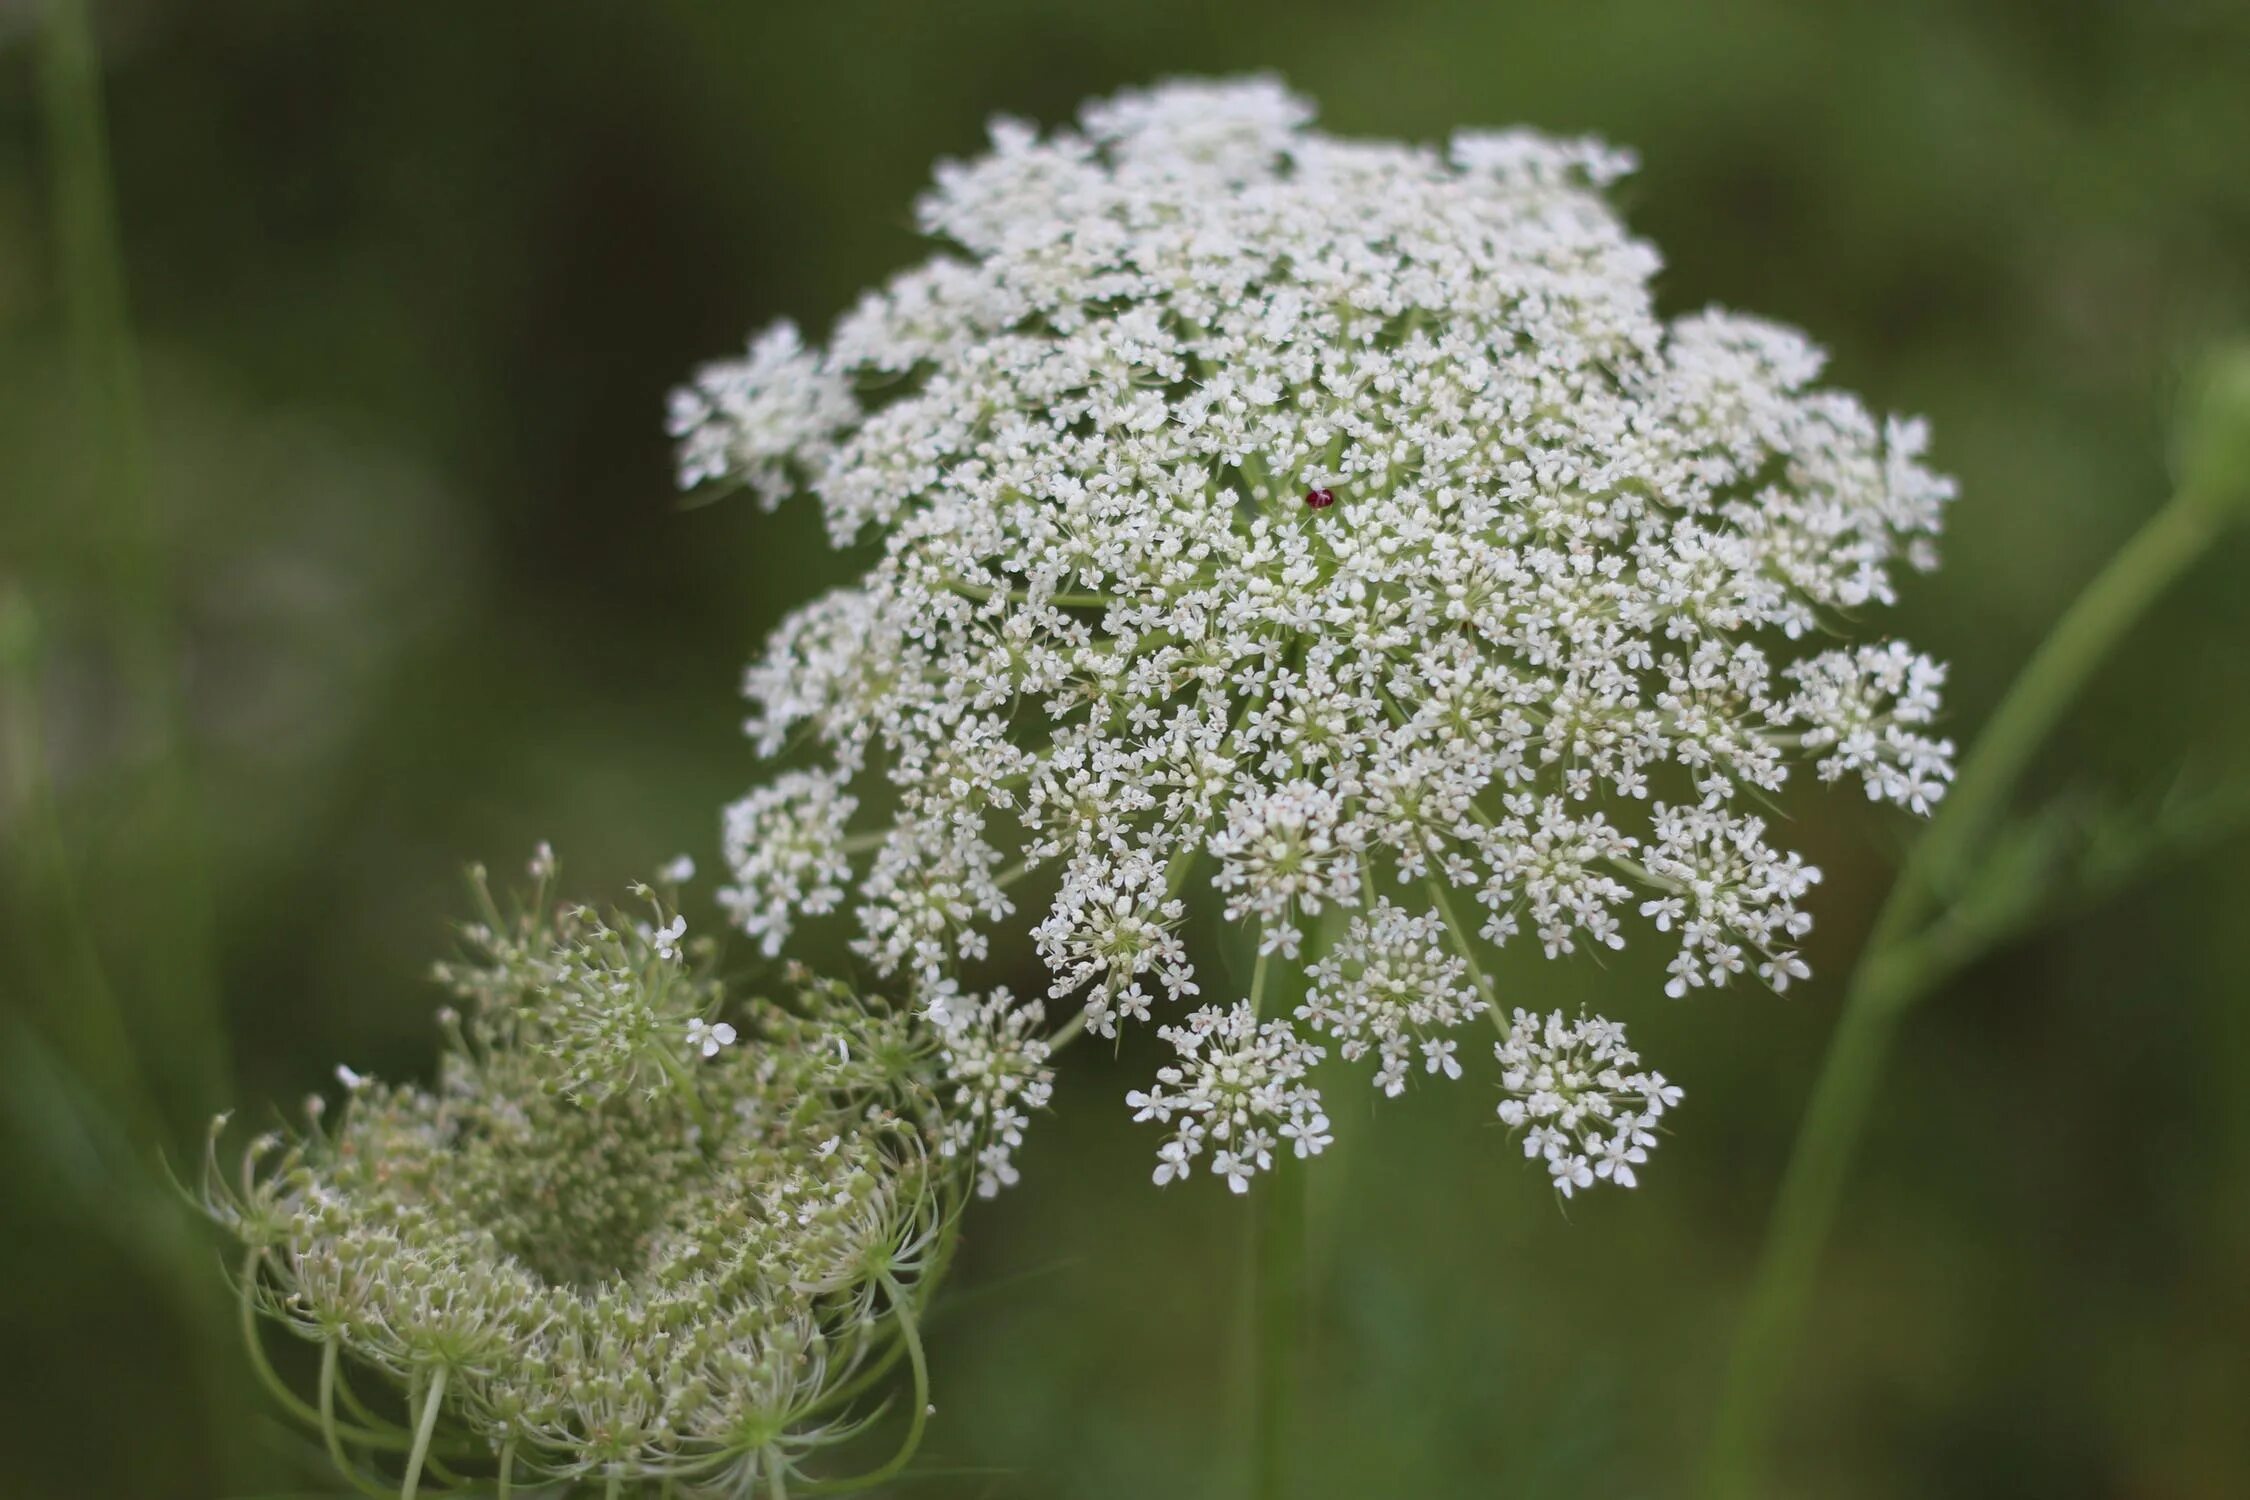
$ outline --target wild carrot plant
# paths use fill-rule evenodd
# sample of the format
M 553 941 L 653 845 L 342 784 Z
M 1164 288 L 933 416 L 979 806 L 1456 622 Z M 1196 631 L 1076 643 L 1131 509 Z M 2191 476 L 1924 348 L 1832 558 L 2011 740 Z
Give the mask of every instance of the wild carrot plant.
M 1863 956 L 1786 1185 L 1722 1405 L 1711 1492 L 1747 1492 L 1816 1255 L 1896 1017 L 2068 885 L 2089 840 L 2003 816 L 2028 761 L 2112 643 L 2243 506 L 2250 382 L 2220 365 L 2174 501 L 2071 609 L 1960 763 L 1942 727 L 1945 666 L 1878 628 L 1907 571 L 1930 568 L 1953 484 L 1926 465 L 1927 431 L 1821 384 L 1822 354 L 1796 331 L 1725 309 L 1664 318 L 1650 292 L 1659 256 L 1624 227 L 1607 194 L 1633 159 L 1602 143 L 1469 130 L 1440 148 L 1334 138 L 1276 82 L 1253 79 L 1125 92 L 1049 133 L 1003 119 L 982 157 L 943 164 L 917 212 L 935 252 L 866 296 L 818 343 L 782 322 L 675 392 L 669 417 L 684 485 L 817 502 L 836 547 L 867 549 L 861 576 L 790 614 L 747 671 L 748 728 L 767 773 L 725 816 L 726 911 L 767 958 L 782 958 L 805 922 L 843 915 L 869 983 L 750 1002 L 717 980 L 662 892 L 610 917 L 534 897 L 472 924 L 437 1084 L 394 1089 L 347 1074 L 343 1110 L 259 1146 L 210 1201 L 241 1239 L 244 1321 L 264 1313 L 319 1349 L 317 1400 L 283 1390 L 348 1474 L 388 1488 L 538 1483 L 696 1495 L 820 1493 L 898 1473 L 929 1399 L 919 1329 L 965 1199 L 1008 1186 L 1057 1048 L 1152 1025 L 1170 1053 L 1120 1101 L 1156 1134 L 1152 1181 L 1258 1186 L 1256 1491 L 1290 1493 L 1292 1331 L 1302 1305 L 1302 1159 L 1333 1143 L 1316 1067 L 1333 1052 L 1390 1097 L 1421 1081 L 1484 1077 L 1498 1117 L 1557 1195 L 1638 1184 L 1686 1091 L 1636 1054 L 1622 1022 L 1503 993 L 1493 955 L 1526 946 L 1552 960 L 1658 943 L 1673 1001 L 1734 985 L 1801 986 L 1820 872 L 1791 846 L 1771 802 L 1801 776 L 1931 819 Z M 859 1431 L 870 1391 L 903 1358 L 914 1401 L 899 1456 L 858 1480 L 837 1480 L 826 1451 Z M 2105 854 L 2114 881 L 2209 823 L 2200 806 Z M 1019 999 L 994 952 L 1005 935 L 1037 951 L 1044 993 Z M 368 1374 L 395 1389 L 391 1408 L 355 1394 Z

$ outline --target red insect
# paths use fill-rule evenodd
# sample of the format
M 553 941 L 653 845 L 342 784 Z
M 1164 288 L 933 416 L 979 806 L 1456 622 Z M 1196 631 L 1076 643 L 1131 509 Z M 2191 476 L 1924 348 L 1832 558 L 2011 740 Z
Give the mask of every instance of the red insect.
M 1304 497 L 1304 502 L 1307 507 L 1316 510 L 1324 510 L 1334 505 L 1336 497 L 1331 490 L 1324 488 L 1315 488 L 1308 491 Z

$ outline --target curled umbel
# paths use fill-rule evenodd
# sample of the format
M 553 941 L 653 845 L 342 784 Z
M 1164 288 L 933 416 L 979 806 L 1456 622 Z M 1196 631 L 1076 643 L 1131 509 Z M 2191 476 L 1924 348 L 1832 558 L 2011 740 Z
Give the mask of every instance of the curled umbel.
M 901 1359 L 913 1389 L 898 1461 L 918 1438 L 929 1394 L 919 1331 L 987 1138 L 1045 1097 L 1037 1052 L 987 1038 L 969 1077 L 955 1078 L 979 1037 L 943 1037 L 916 1016 L 804 978 L 777 1002 L 729 996 L 661 892 L 643 887 L 644 912 L 602 913 L 551 899 L 552 860 L 542 854 L 530 897 L 504 913 L 476 882 L 482 913 L 464 929 L 465 957 L 438 972 L 456 993 L 434 1086 L 385 1085 L 344 1068 L 341 1108 L 314 1107 L 303 1132 L 254 1141 L 238 1174 L 212 1172 L 208 1202 L 243 1245 L 239 1286 L 255 1358 L 272 1373 L 255 1314 L 318 1350 L 314 1392 L 282 1389 L 355 1479 L 401 1492 L 556 1483 L 690 1495 L 786 1494 L 804 1483 L 809 1463 L 865 1424 Z

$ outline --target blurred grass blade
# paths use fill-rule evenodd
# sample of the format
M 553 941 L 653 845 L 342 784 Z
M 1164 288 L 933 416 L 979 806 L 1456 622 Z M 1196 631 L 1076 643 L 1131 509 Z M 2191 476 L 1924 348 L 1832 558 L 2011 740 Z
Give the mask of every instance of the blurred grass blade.
M 74 861 L 60 824 L 46 767 L 38 622 L 28 599 L 17 589 L 0 583 L 0 757 L 4 757 L 6 796 L 14 817 L 8 878 L 20 941 L 14 982 L 30 992 L 52 1033 L 63 1041 L 76 1065 L 129 1131 L 152 1140 L 161 1138 L 161 1126 L 147 1080 L 79 897 Z
M 39 40 L 41 104 L 49 164 L 55 256 L 90 504 L 87 509 L 103 561 L 100 612 L 108 622 L 137 741 L 151 771 L 151 797 L 135 832 L 133 877 L 115 899 L 157 967 L 163 1003 L 140 1003 L 120 1028 L 145 1035 L 181 1082 L 167 1112 L 178 1138 L 191 1138 L 196 1119 L 222 1106 L 230 1092 L 216 994 L 203 835 L 187 762 L 179 655 L 163 530 L 151 490 L 138 358 L 129 317 L 103 106 L 99 56 L 86 0 L 49 0 Z M 79 1004 L 119 1004 L 115 991 L 79 996 Z

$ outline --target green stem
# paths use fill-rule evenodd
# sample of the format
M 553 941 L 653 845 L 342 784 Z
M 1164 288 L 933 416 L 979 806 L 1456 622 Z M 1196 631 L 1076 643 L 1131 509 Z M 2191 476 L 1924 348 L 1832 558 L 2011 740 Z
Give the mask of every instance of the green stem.
M 1256 1187 L 1252 1204 L 1247 1279 L 1251 1326 L 1250 1356 L 1253 1409 L 1250 1494 L 1257 1500 L 1283 1500 L 1291 1491 L 1290 1461 L 1294 1447 L 1300 1331 L 1305 1303 L 1305 1188 L 1303 1172 L 1283 1157 Z M 1272 964 L 1262 942 L 1253 966 L 1249 1002 L 1254 1013 L 1265 1017 Z
M 1755 1494 L 1823 1246 L 1831 1229 L 1852 1158 L 1903 1013 L 1959 967 L 1965 955 L 1929 962 L 1931 918 L 1956 891 L 2006 811 L 2025 768 L 2114 646 L 2227 525 L 2239 498 L 2215 486 L 2183 489 L 2139 531 L 2076 598 L 2025 665 L 1963 761 L 1953 786 L 1893 886 L 1847 988 L 1837 1024 L 1783 1177 L 1724 1380 L 1702 1488 L 1711 1500 Z
M 441 1364 L 435 1371 L 423 1402 L 413 1447 L 410 1453 L 400 1493 L 400 1500 L 415 1500 L 446 1385 L 447 1371 Z
M 1305 1268 L 1306 1184 L 1302 1164 L 1283 1158 L 1258 1183 L 1252 1208 L 1251 1294 L 1255 1335 L 1253 1349 L 1253 1479 L 1250 1491 L 1255 1500 L 1285 1500 L 1291 1493 L 1302 1323 L 1306 1303 Z
M 1495 988 L 1476 958 L 1472 934 L 1456 914 L 1447 892 L 1439 879 L 1432 877 L 1426 883 L 1427 889 L 1454 942 L 1456 952 L 1462 959 L 1493 1023 L 1505 1035 L 1509 1023 L 1499 1007 Z
M 2237 498 L 2215 487 L 2182 490 L 2140 529 L 2072 603 L 2024 668 L 1965 757 L 1936 819 L 1910 856 L 1891 904 L 1878 928 L 1891 927 L 1890 937 L 1915 925 L 1961 873 L 2005 811 L 2023 771 L 2090 678 L 2117 643 L 2226 527 L 2239 509 Z

